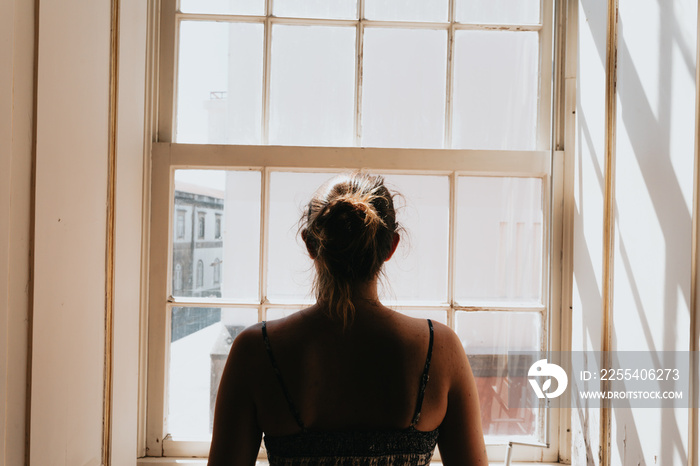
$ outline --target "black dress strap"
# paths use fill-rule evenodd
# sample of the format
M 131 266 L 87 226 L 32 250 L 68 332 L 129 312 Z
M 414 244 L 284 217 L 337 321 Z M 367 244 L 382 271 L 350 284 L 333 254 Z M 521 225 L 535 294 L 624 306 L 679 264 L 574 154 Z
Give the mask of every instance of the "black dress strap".
M 423 400 L 427 383 L 429 379 L 429 370 L 431 361 L 434 335 L 432 320 L 427 319 L 430 334 L 429 339 L 429 344 L 427 356 L 423 372 L 420 381 L 418 396 L 414 415 L 409 428 L 413 428 L 418 422 L 420 418 Z
M 307 431 L 301 419 L 298 411 L 292 401 L 282 377 L 273 354 L 267 332 L 266 325 L 266 321 L 262 321 L 262 333 L 265 345 L 271 364 L 276 375 L 290 410 L 296 422 L 303 431 Z

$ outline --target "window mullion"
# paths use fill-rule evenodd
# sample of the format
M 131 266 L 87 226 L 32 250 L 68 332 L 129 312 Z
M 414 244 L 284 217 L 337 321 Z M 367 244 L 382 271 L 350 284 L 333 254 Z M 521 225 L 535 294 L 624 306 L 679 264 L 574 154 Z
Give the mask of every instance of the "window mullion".
M 451 173 L 450 178 L 450 197 L 449 201 L 450 209 L 449 221 L 448 270 L 448 302 L 450 305 L 448 312 L 447 321 L 449 327 L 455 329 L 455 281 L 456 259 L 456 234 L 457 196 L 457 186 L 458 176 L 456 171 Z
M 536 145 L 537 149 L 544 149 L 549 148 L 552 141 L 553 122 L 552 107 L 551 103 L 547 98 L 551 99 L 553 89 L 552 76 L 553 47 L 553 36 L 552 25 L 556 24 L 556 20 L 553 15 L 553 0 L 545 0 L 541 2 L 541 14 L 542 16 L 541 27 L 539 31 L 539 87 L 537 132 Z M 544 27 L 545 22 L 549 22 L 551 27 Z
M 355 104 L 354 133 L 354 143 L 357 147 L 361 146 L 362 130 L 361 124 L 362 118 L 362 93 L 363 71 L 363 64 L 364 24 L 364 0 L 358 0 L 358 20 L 356 30 L 356 51 Z
M 270 87 L 272 35 L 271 31 L 272 23 L 272 0 L 266 0 L 266 12 L 264 38 L 263 77 L 263 108 L 261 113 L 262 125 L 261 137 L 263 145 L 267 145 L 269 141 Z
M 444 132 L 445 136 L 444 143 L 444 148 L 449 149 L 452 147 L 452 119 L 453 113 L 452 109 L 453 105 L 453 101 L 454 63 L 454 43 L 455 29 L 453 24 L 449 25 L 448 32 L 447 45 L 446 96 L 445 111 L 445 125 Z
M 177 30 L 179 29 L 175 14 L 176 6 L 176 0 L 163 0 L 162 11 L 159 26 L 160 44 L 158 60 L 158 109 L 157 132 L 157 141 L 164 142 L 173 142 L 174 119 L 176 103 L 175 94 L 177 86 L 177 49 L 179 41 Z
M 446 92 L 445 115 L 445 125 L 444 132 L 445 136 L 444 143 L 444 148 L 448 149 L 452 147 L 452 105 L 453 99 L 454 65 L 453 63 L 454 57 L 455 22 L 454 23 L 455 7 L 456 0 L 450 0 L 449 5 L 448 16 L 449 26 L 447 30 L 447 49 Z
M 261 237 L 260 246 L 259 285 L 258 284 L 259 294 L 259 302 L 261 306 L 267 302 L 267 279 L 268 233 L 269 211 L 270 171 L 267 167 L 262 170 L 261 185 L 261 198 L 260 233 Z M 259 307 L 259 318 L 264 318 L 262 307 Z

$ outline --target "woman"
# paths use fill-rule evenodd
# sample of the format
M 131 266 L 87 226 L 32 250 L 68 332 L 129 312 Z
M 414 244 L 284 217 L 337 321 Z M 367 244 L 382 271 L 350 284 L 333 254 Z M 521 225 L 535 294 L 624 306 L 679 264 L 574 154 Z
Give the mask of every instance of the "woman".
M 392 196 L 380 177 L 356 173 L 337 177 L 320 188 L 314 196 L 303 219 L 301 235 L 316 269 L 315 292 L 318 303 L 286 318 L 252 326 L 235 338 L 222 378 L 217 399 L 209 465 L 254 465 L 263 432 L 270 465 L 427 465 L 437 441 L 444 465 L 487 465 L 476 387 L 466 355 L 456 334 L 446 326 L 428 320 L 409 318 L 380 304 L 376 284 L 384 262 L 390 259 L 400 241 Z

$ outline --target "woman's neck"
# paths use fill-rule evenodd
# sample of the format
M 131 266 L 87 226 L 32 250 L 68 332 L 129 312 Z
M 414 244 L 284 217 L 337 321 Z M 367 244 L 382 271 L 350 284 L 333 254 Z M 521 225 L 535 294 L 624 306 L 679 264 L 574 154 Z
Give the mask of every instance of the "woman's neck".
M 379 279 L 375 278 L 367 282 L 357 285 L 353 290 L 353 294 L 352 299 L 354 303 L 359 304 L 363 302 L 375 303 L 379 304 L 378 289 L 378 280 Z

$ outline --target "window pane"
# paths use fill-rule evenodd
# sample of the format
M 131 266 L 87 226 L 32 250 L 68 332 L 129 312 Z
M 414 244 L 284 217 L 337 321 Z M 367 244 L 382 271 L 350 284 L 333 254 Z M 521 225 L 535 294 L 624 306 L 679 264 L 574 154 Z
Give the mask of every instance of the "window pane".
M 483 431 L 485 436 L 531 437 L 536 435 L 537 399 L 526 380 L 508 380 L 508 351 L 540 351 L 541 318 L 539 313 L 493 312 L 466 312 L 456 311 L 456 331 L 468 356 L 478 389 Z M 514 401 L 508 397 L 520 393 L 521 397 Z M 512 383 L 522 384 L 522 387 L 512 387 Z
M 448 18 L 448 0 L 366 0 L 365 7 L 365 18 L 373 20 L 407 21 L 445 22 Z
M 172 284 L 173 296 L 184 297 L 218 297 L 258 302 L 258 282 L 260 254 L 260 213 L 261 173 L 256 171 L 176 170 L 175 175 L 175 193 L 174 197 L 175 227 L 172 256 L 173 270 Z
M 171 318 L 171 337 L 169 361 L 167 432 L 174 437 L 203 438 L 211 435 L 216 394 L 225 362 L 234 339 L 245 328 L 257 322 L 257 309 L 233 309 L 177 307 L 172 309 Z
M 323 183 L 335 175 L 331 173 L 306 173 L 272 172 L 270 176 L 270 196 L 268 245 L 267 296 L 270 301 L 287 303 L 314 302 L 311 287 L 314 273 L 313 264 L 298 233 L 299 222 L 311 197 Z
M 538 101 L 538 63 L 539 57 L 538 32 L 480 31 L 460 31 L 455 32 L 455 65 L 453 111 L 453 149 L 536 150 L 536 140 Z
M 461 305 L 489 304 L 500 305 L 538 305 L 541 301 L 542 273 L 542 242 L 543 238 L 542 181 L 537 178 L 480 177 L 460 176 L 458 181 L 456 247 L 456 274 L 455 293 L 457 302 Z
M 449 178 L 444 176 L 399 175 L 385 175 L 387 187 L 401 194 L 395 200 L 398 222 L 404 229 L 396 254 L 385 265 L 385 274 L 380 291 L 381 298 L 389 301 L 447 303 L 448 240 L 449 236 Z
M 376 147 L 443 148 L 444 138 L 446 73 L 446 31 L 432 30 L 365 28 L 363 56 L 364 54 L 362 109 L 362 145 Z
M 461 22 L 488 24 L 540 24 L 540 0 L 457 0 L 456 7 L 456 21 Z
M 270 144 L 297 145 L 347 146 L 353 145 L 355 61 L 355 27 L 330 27 L 274 25 L 272 31 L 272 56 L 270 94 Z
M 182 21 L 180 29 L 180 40 L 178 73 L 176 142 L 185 143 L 236 144 L 259 144 L 261 140 L 263 25 L 255 23 L 237 23 Z
M 180 11 L 188 13 L 222 14 L 243 15 L 265 15 L 264 11 L 265 5 L 264 0 L 180 0 Z
M 357 19 L 357 0 L 278 0 L 273 2 L 273 8 L 274 16 L 279 17 L 321 18 L 326 19 Z

